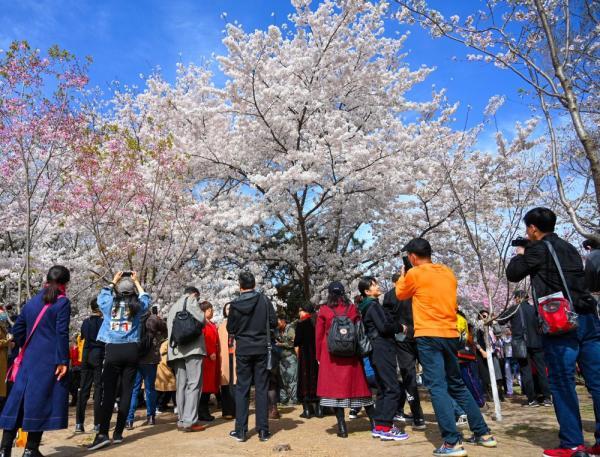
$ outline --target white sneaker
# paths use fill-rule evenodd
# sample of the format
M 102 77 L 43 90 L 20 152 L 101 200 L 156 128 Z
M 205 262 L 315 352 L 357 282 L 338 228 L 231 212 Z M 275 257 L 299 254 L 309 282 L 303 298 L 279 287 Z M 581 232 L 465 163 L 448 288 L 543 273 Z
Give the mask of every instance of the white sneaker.
M 177 415 L 178 413 L 178 408 L 176 407 L 174 407 L 174 414 Z
M 468 420 L 467 415 L 460 415 L 456 422 L 456 426 L 464 426 L 468 424 Z

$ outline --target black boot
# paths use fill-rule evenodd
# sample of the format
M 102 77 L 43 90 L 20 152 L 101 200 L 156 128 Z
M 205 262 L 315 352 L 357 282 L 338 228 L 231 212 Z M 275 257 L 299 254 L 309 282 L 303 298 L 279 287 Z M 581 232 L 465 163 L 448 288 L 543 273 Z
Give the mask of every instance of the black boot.
M 320 402 L 316 402 L 315 407 L 315 416 L 318 418 L 322 418 L 324 417 L 324 413 L 323 409 L 320 404 Z
M 348 432 L 345 420 L 344 413 L 344 409 L 342 408 L 336 408 L 336 412 L 337 424 L 338 429 L 337 436 L 341 438 L 347 438 L 348 436 Z
M 305 401 L 303 403 L 303 411 L 300 416 L 300 417 L 308 419 L 312 418 L 313 415 L 312 414 L 310 406 L 311 406 L 309 402 Z

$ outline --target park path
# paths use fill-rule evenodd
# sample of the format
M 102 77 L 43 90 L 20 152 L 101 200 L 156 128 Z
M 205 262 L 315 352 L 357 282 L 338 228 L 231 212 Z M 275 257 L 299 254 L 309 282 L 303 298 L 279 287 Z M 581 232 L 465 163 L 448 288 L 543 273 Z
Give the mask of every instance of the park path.
M 177 432 L 175 428 L 175 415 L 168 413 L 157 416 L 157 425 L 153 427 L 140 426 L 143 419 L 137 420 L 134 431 L 125 431 L 125 441 L 94 453 L 87 452 L 83 446 L 91 441 L 94 436 L 90 433 L 76 435 L 72 433 L 73 412 L 71 408 L 71 429 L 44 434 L 42 450 L 45 456 L 64 457 L 89 455 L 141 457 L 255 456 L 310 457 L 338 457 L 430 456 L 435 446 L 440 445 L 440 437 L 429 401 L 424 401 L 424 407 L 428 426 L 426 431 L 413 431 L 409 425 L 405 429 L 411 438 L 402 442 L 382 442 L 371 438 L 367 418 L 362 415 L 356 420 L 348 421 L 350 434 L 349 439 L 340 439 L 335 436 L 335 416 L 307 420 L 299 418 L 301 407 L 281 407 L 282 419 L 270 422 L 273 439 L 263 444 L 253 432 L 246 443 L 238 443 L 228 436 L 234 423 L 220 419 L 220 413 L 216 412 L 217 419 L 204 432 L 190 433 Z M 520 457 L 541 456 L 543 447 L 557 445 L 557 425 L 552 408 L 542 407 L 533 409 L 523 408 L 516 400 L 503 403 L 504 419 L 502 423 L 492 422 L 488 413 L 486 418 L 499 442 L 498 449 L 487 449 L 468 446 L 469 456 L 511 456 Z M 581 391 L 582 412 L 588 443 L 593 439 L 593 413 L 590 396 Z M 282 452 L 274 449 L 280 445 L 289 445 L 291 450 Z M 250 416 L 250 428 L 254 423 L 254 415 Z M 468 437 L 468 429 L 463 431 Z

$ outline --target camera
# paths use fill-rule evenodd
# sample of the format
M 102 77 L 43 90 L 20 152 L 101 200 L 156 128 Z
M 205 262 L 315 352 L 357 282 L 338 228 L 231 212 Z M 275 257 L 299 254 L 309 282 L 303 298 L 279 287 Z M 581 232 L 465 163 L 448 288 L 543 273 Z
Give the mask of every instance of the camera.
M 408 258 L 408 256 L 404 256 L 402 257 L 404 268 L 405 273 L 412 268 L 412 265 Z
M 132 275 L 132 271 L 123 271 L 122 273 L 122 277 L 131 277 Z
M 514 247 L 522 247 L 524 248 L 529 246 L 530 244 L 530 240 L 523 237 L 517 237 L 517 238 L 511 241 L 511 246 Z

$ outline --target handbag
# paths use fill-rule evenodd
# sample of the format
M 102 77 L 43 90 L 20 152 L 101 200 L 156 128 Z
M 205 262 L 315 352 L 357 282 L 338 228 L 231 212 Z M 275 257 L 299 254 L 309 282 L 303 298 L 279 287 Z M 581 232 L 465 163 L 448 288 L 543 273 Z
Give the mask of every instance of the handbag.
M 573 301 L 560 264 L 552 244 L 545 240 L 544 242 L 548 249 L 559 273 L 567 298 L 564 298 L 561 293 L 554 294 L 538 299 L 532 283 L 532 290 L 534 299 L 537 303 L 538 316 L 541 326 L 542 332 L 547 335 L 559 335 L 576 329 L 578 325 L 578 315 L 573 309 Z
M 521 302 L 517 311 L 522 325 L 523 331 L 523 338 L 517 338 L 513 335 L 511 343 L 513 354 L 513 358 L 520 359 L 526 359 L 528 354 L 527 347 L 527 336 L 523 314 L 522 309 L 523 304 Z
M 46 303 L 42 309 L 39 313 L 35 321 L 31 331 L 19 353 L 9 368 L 7 372 L 6 379 L 7 382 L 15 382 L 27 348 L 35 331 L 37 328 L 42 318 L 51 305 L 50 303 Z M 65 297 L 65 295 L 59 295 L 56 299 L 60 298 Z
M 368 337 L 362 320 L 359 320 L 356 325 L 357 331 L 357 353 L 362 357 L 368 356 L 372 351 L 373 349 L 371 341 Z

